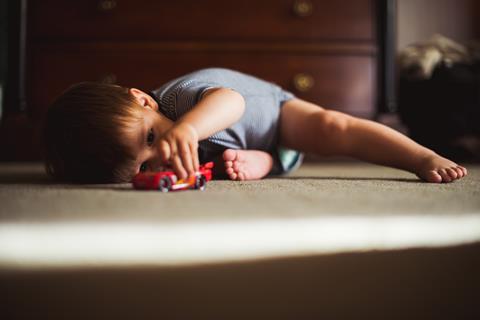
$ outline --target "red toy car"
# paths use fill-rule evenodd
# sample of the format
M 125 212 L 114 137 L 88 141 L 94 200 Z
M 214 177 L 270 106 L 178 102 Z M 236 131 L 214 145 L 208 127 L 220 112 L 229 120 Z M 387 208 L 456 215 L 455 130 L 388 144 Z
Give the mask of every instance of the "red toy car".
M 199 170 L 194 175 L 184 179 L 178 179 L 174 172 L 170 170 L 153 172 L 140 172 L 133 178 L 132 182 L 135 189 L 150 190 L 157 190 L 164 192 L 192 189 L 204 190 L 206 186 L 206 183 L 212 179 L 212 169 L 214 165 L 212 161 L 205 164 L 200 166 Z

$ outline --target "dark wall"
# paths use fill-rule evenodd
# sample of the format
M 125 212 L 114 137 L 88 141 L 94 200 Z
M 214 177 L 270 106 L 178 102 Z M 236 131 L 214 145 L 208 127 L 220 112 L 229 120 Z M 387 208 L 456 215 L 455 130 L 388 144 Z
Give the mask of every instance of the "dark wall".
M 0 85 L 2 89 L 0 93 L 0 120 L 2 115 L 3 107 L 3 99 L 5 87 L 7 63 L 6 64 L 7 56 L 7 0 L 0 0 Z

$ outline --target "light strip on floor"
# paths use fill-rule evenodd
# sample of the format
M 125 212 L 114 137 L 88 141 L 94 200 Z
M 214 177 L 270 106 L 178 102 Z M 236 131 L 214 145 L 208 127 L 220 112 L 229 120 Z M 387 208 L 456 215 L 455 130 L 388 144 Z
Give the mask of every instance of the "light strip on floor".
M 257 220 L 238 222 L 182 223 L 172 224 L 83 223 L 59 224 L 54 223 L 48 224 L 0 224 L 0 267 L 18 267 L 22 268 L 106 265 L 171 265 L 235 261 L 249 259 L 356 251 L 391 249 L 430 246 L 441 246 L 480 241 L 480 215 L 439 216 L 355 217 L 332 217 L 274 220 Z

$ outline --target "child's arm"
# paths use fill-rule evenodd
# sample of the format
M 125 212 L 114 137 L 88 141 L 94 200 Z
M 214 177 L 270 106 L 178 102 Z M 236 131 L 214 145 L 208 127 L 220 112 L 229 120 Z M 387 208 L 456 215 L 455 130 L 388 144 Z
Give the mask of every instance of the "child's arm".
M 196 106 L 177 121 L 177 123 L 189 124 L 193 126 L 198 135 L 198 139 L 202 140 L 207 138 L 213 134 L 229 127 L 240 119 L 244 112 L 245 108 L 245 102 L 243 96 L 239 93 L 233 90 L 226 88 L 214 88 L 206 92 L 203 97 Z
M 245 102 L 241 94 L 230 89 L 224 88 L 215 88 L 206 92 L 203 97 L 195 107 L 175 122 L 172 128 L 166 132 L 160 140 L 160 146 L 163 157 L 163 161 L 171 163 L 175 172 L 180 178 L 184 178 L 194 173 L 199 167 L 198 155 L 197 151 L 198 145 L 198 141 L 204 139 L 217 132 L 229 127 L 242 117 L 245 107 Z

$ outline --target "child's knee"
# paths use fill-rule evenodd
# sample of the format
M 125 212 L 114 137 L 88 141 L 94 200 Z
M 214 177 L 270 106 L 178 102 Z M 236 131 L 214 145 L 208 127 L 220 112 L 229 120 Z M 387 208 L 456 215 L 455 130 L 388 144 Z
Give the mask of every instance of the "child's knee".
M 319 131 L 325 135 L 330 136 L 337 136 L 345 133 L 348 127 L 349 123 L 351 117 L 343 113 L 335 111 L 327 110 L 319 110 L 313 114 L 311 118 L 313 126 Z

